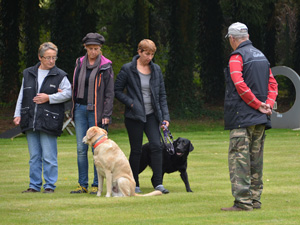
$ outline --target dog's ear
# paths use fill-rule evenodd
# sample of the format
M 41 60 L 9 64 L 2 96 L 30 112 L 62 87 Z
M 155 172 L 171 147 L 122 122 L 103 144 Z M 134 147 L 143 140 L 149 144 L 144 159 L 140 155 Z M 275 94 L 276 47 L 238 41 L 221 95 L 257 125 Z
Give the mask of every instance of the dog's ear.
M 87 139 L 89 140 L 96 135 L 97 131 L 97 127 L 93 127 L 89 128 L 86 134 Z
M 177 139 L 173 141 L 173 145 L 175 145 L 176 147 L 178 140 L 179 142 L 180 137 L 178 138 Z
M 189 152 L 193 151 L 194 149 L 194 147 L 190 141 L 189 142 Z

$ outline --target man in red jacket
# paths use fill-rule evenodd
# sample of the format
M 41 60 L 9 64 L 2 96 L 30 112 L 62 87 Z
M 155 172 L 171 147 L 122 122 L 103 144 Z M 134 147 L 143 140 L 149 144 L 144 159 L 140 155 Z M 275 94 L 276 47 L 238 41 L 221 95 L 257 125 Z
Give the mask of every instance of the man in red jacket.
M 228 157 L 232 194 L 235 199 L 233 206 L 228 208 L 222 208 L 223 211 L 247 211 L 261 208 L 261 202 L 260 200 L 263 187 L 262 175 L 263 167 L 263 151 L 265 136 L 265 130 L 271 128 L 270 117 L 278 92 L 277 83 L 271 71 L 269 63 L 267 59 L 262 52 L 254 47 L 249 39 L 248 29 L 246 25 L 238 22 L 231 25 L 228 29 L 227 37 L 233 50 L 231 54 L 228 67 L 225 71 L 226 87 L 224 110 L 225 129 L 230 130 L 230 143 Z

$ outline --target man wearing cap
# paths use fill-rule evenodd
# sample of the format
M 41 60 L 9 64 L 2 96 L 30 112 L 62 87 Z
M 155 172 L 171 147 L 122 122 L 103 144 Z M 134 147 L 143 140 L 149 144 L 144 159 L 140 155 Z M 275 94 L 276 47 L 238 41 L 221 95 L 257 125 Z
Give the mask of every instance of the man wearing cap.
M 225 129 L 230 130 L 230 140 L 228 158 L 232 194 L 235 199 L 233 207 L 221 208 L 224 211 L 248 211 L 261 208 L 261 202 L 260 200 L 263 187 L 262 175 L 263 165 L 263 151 L 265 136 L 265 130 L 271 128 L 270 117 L 278 92 L 277 83 L 271 71 L 270 66 L 268 61 L 262 52 L 254 47 L 249 39 L 248 29 L 246 25 L 238 22 L 231 25 L 228 29 L 227 37 L 233 50 L 230 57 L 229 64 L 225 71 L 226 90 L 225 94 L 224 113 Z
M 83 45 L 87 52 L 85 56 L 77 58 L 73 79 L 73 90 L 72 97 L 73 103 L 72 114 L 75 124 L 77 144 L 78 181 L 79 187 L 70 193 L 72 194 L 88 193 L 88 158 L 87 154 L 88 150 L 88 146 L 82 142 L 83 137 L 85 136 L 88 129 L 93 126 L 98 126 L 107 129 L 108 124 L 111 122 L 111 117 L 113 108 L 114 92 L 114 75 L 112 67 L 112 63 L 109 59 L 105 58 L 102 54 L 101 48 L 105 41 L 104 37 L 97 33 L 89 33 L 82 39 Z M 98 181 L 97 172 L 94 165 L 94 177 L 91 189 L 90 194 L 97 194 Z

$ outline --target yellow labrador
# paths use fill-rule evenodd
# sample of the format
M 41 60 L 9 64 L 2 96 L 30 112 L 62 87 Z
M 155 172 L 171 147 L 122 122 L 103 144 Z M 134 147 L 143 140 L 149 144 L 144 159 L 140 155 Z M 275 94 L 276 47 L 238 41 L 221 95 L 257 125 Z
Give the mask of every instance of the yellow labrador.
M 160 195 L 163 193 L 157 190 L 150 193 L 144 195 L 136 194 L 135 191 L 135 187 L 136 185 L 129 162 L 123 152 L 116 143 L 112 140 L 107 138 L 107 132 L 103 129 L 95 126 L 88 129 L 86 135 L 83 139 L 83 142 L 90 145 L 94 147 L 94 163 L 96 167 L 98 176 L 98 189 L 97 196 L 101 196 L 103 186 L 104 176 L 106 179 L 106 184 L 107 190 L 106 197 L 117 196 L 121 197 L 124 196 L 149 196 Z

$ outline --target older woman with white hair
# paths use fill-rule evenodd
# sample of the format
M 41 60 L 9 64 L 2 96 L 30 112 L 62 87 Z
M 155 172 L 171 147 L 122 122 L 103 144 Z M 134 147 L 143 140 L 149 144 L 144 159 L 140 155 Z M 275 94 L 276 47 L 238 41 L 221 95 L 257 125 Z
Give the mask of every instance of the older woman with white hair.
M 23 72 L 23 79 L 14 115 L 14 121 L 15 125 L 20 125 L 22 132 L 26 134 L 30 158 L 29 162 L 30 168 L 29 175 L 30 179 L 29 188 L 22 193 L 40 192 L 42 184 L 42 170 L 45 182 L 44 186 L 44 193 L 53 193 L 56 187 L 55 184 L 57 180 L 58 176 L 57 149 L 57 136 L 61 136 L 64 117 L 64 102 L 68 101 L 71 97 L 71 85 L 67 77 L 67 73 L 55 66 L 58 50 L 57 46 L 50 42 L 44 42 L 40 47 L 38 53 L 39 63 L 32 67 L 27 68 Z

